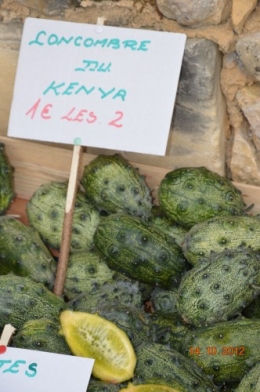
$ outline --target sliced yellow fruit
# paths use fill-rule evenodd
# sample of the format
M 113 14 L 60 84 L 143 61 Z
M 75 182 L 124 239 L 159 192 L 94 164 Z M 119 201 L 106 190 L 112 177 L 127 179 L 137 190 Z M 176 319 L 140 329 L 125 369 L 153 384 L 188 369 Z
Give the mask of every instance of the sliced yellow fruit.
M 112 383 L 118 383 L 129 380 L 133 377 L 134 371 L 136 364 L 136 355 L 132 345 L 126 333 L 120 329 L 113 323 L 103 318 L 96 314 L 92 314 L 84 312 L 65 310 L 60 315 L 61 332 L 64 336 L 73 354 L 77 356 L 92 358 L 95 360 L 92 375 L 101 380 Z
M 177 389 L 170 386 L 156 384 L 146 384 L 134 385 L 131 383 L 129 383 L 127 387 L 127 388 L 122 389 L 121 388 L 119 392 L 179 392 L 181 391 Z

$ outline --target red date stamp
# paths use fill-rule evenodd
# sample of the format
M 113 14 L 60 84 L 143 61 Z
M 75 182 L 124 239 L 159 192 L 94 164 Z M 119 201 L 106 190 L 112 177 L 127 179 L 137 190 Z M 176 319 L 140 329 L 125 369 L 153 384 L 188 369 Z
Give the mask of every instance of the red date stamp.
M 205 353 L 208 355 L 220 355 L 233 356 L 231 355 L 241 356 L 245 355 L 245 346 L 222 346 L 218 348 L 214 346 L 209 346 L 204 349 L 203 351 L 200 347 L 190 347 L 189 352 L 190 355 L 200 355 Z

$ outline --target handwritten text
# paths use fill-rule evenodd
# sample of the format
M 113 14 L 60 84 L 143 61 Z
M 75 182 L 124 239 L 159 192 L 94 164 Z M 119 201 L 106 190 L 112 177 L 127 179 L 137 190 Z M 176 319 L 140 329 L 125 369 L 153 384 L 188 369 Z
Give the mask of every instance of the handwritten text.
M 24 360 L 16 360 L 14 361 L 6 359 L 1 359 L 0 362 L 0 372 L 5 373 L 17 374 L 21 371 L 23 371 L 26 376 L 29 377 L 35 377 L 37 373 L 37 363 L 31 363 L 27 365 L 26 361 Z M 25 370 L 24 368 L 25 364 L 27 366 Z
M 123 41 L 117 38 L 110 39 L 106 38 L 100 40 L 92 38 L 93 37 L 73 36 L 71 35 L 66 37 L 62 35 L 60 36 L 54 33 L 49 34 L 44 30 L 42 30 L 37 33 L 35 38 L 29 42 L 29 45 L 47 46 L 72 45 L 78 47 L 90 48 L 93 47 L 108 48 L 117 50 L 120 49 L 129 49 L 133 51 L 148 51 L 148 45 L 152 42 L 149 40 L 138 41 L 134 40 L 125 40 Z

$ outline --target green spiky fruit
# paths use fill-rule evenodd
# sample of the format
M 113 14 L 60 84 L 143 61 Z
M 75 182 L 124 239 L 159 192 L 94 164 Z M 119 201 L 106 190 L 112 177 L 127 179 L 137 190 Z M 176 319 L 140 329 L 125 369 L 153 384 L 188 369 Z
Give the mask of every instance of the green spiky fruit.
M 11 324 L 14 328 L 19 329 L 26 321 L 45 317 L 49 319 L 58 320 L 60 312 L 66 308 L 66 305 L 62 298 L 57 296 L 46 288 L 42 283 L 37 283 L 28 277 L 24 277 L 16 276 L 10 273 L 11 274 L 0 276 L 0 329 L 4 328 L 5 324 Z
M 158 229 L 150 226 L 149 224 L 140 218 L 131 216 L 126 214 L 112 214 L 106 217 L 102 217 L 94 235 L 94 244 L 104 257 L 109 267 L 123 274 L 132 279 L 152 285 L 156 285 L 167 288 L 177 285 L 182 275 L 187 268 L 187 264 L 180 247 L 176 243 L 176 242 Z
M 203 167 L 190 167 L 177 169 L 167 173 L 159 185 L 158 194 L 160 208 L 171 219 L 187 227 L 191 227 L 195 224 L 218 215 L 223 216 L 245 215 L 245 204 L 241 193 L 233 184 L 230 180 L 215 173 Z
M 91 376 L 89 383 L 87 391 L 90 392 L 116 392 L 120 391 L 120 387 L 118 384 L 114 384 L 99 380 L 97 380 L 92 377 Z
M 177 309 L 185 321 L 196 326 L 214 323 L 227 320 L 242 312 L 242 310 L 256 298 L 260 291 L 260 255 L 249 249 L 245 251 L 236 250 L 230 251 L 225 251 L 221 253 L 212 255 L 210 259 L 197 263 L 183 278 L 178 289 Z
M 161 210 L 159 206 L 153 206 L 152 210 L 151 215 L 148 219 L 149 219 L 149 223 L 153 225 L 161 230 L 174 239 L 179 246 L 182 246 L 183 241 L 185 236 L 188 231 L 188 229 L 178 223 L 175 222 L 167 217 L 166 216 Z
M 98 306 L 94 312 L 99 314 L 99 316 L 104 318 L 112 322 L 117 325 L 117 327 L 125 331 L 129 338 L 134 348 L 138 346 L 145 341 L 148 341 L 150 338 L 150 325 L 143 309 L 135 307 L 130 305 L 126 305 L 122 304 L 120 298 L 111 302 L 107 301 Z
M 35 192 L 27 203 L 26 209 L 29 222 L 39 233 L 46 244 L 50 247 L 56 249 L 60 249 L 62 237 L 63 226 L 68 183 L 66 182 L 52 182 L 41 185 Z M 89 250 L 92 246 L 93 238 L 94 233 L 100 218 L 99 212 L 87 198 L 83 191 L 78 190 L 75 203 L 71 234 L 71 241 L 70 252 Z
M 34 320 L 29 320 L 23 324 L 15 334 L 12 339 L 12 347 L 55 353 L 69 355 L 72 353 L 64 338 L 59 332 L 60 328 L 59 322 L 45 318 L 41 318 Z
M 213 377 L 215 383 L 231 382 L 236 381 L 240 381 L 245 374 L 260 360 L 260 320 L 243 318 L 217 323 L 210 326 L 206 326 L 194 329 L 191 333 L 188 333 L 183 341 L 181 352 L 192 360 L 197 363 L 200 368 L 207 374 Z
M 40 282 L 50 289 L 54 288 L 53 287 L 56 267 L 56 263 L 49 250 L 45 245 L 35 229 L 24 224 L 20 221 L 12 217 L 6 216 L 0 216 L 0 275 L 9 274 L 7 273 L 12 272 L 16 275 L 29 277 L 36 282 Z
M 256 392 L 260 390 L 260 362 L 258 362 L 249 372 L 244 375 L 236 390 L 236 392 Z
M 110 156 L 102 155 L 97 156 L 92 162 L 84 167 L 84 172 L 81 181 L 81 183 L 85 190 L 87 195 L 99 209 L 108 213 L 125 212 L 129 214 L 139 216 L 144 218 L 149 216 L 152 208 L 152 201 L 151 192 L 145 181 L 143 176 L 139 173 L 138 169 L 135 168 L 119 154 Z
M 72 300 L 79 295 L 86 292 L 91 292 L 92 289 L 97 289 L 106 283 L 113 282 L 117 273 L 109 268 L 105 262 L 101 257 L 100 254 L 94 251 L 87 251 L 83 252 L 77 252 L 70 255 L 68 260 L 68 264 L 64 286 L 64 294 L 68 300 Z
M 177 288 L 173 288 L 170 290 L 166 290 L 162 288 L 158 287 L 155 287 L 152 292 L 151 295 L 150 300 L 154 311 L 160 311 L 167 314 L 174 313 L 178 312 L 177 311 L 176 302 L 177 304 Z
M 212 252 L 221 252 L 226 249 L 235 249 L 239 248 L 243 249 L 250 248 L 256 251 L 260 251 L 260 245 L 259 241 L 260 233 L 260 219 L 256 216 L 249 215 L 245 216 L 236 216 L 232 217 L 222 216 L 215 217 L 194 225 L 186 234 L 182 245 L 182 249 L 185 256 L 191 264 L 195 265 L 198 260 L 207 259 Z
M 8 157 L 6 156 L 4 143 L 0 143 L 0 215 L 4 214 L 5 212 L 9 207 L 14 199 L 15 195 L 14 193 L 13 174 L 13 169 L 9 162 Z
M 133 306 L 139 308 L 143 307 L 142 295 L 138 281 L 134 281 L 129 279 L 122 276 L 115 277 L 114 281 L 106 282 L 96 287 L 95 286 L 89 291 L 83 293 L 75 297 L 75 298 L 68 302 L 68 308 L 78 311 L 92 313 L 96 311 L 97 307 L 104 303 L 111 303 L 115 300 L 120 300 L 122 305 Z
M 189 325 L 185 324 L 178 313 L 165 314 L 161 311 L 157 311 L 149 314 L 146 316 L 150 326 L 151 338 L 153 342 L 168 345 L 178 351 L 180 351 L 184 337 L 191 328 Z
M 146 342 L 136 347 L 136 354 L 138 359 L 135 371 L 135 377 L 139 382 L 143 380 L 148 383 L 147 380 L 151 384 L 167 384 L 183 392 L 192 392 L 196 391 L 201 392 L 210 392 L 217 391 L 217 388 L 210 379 L 195 362 L 181 354 L 176 350 L 165 345 L 157 343 L 146 343 Z

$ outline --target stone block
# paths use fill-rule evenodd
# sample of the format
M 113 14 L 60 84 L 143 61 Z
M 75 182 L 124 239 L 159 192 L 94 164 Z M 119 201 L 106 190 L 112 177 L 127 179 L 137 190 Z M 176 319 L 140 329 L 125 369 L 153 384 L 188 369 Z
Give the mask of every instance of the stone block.
M 256 80 L 260 82 L 260 31 L 256 32 L 250 33 L 244 35 L 239 38 L 236 44 L 236 51 L 239 57 L 239 58 L 243 65 L 246 72 Z
M 220 23 L 224 20 L 230 15 L 231 9 L 231 1 L 227 0 L 191 0 L 187 1 L 179 0 L 157 0 L 157 4 L 158 8 L 163 15 L 170 19 L 174 19 L 181 25 L 193 27 L 197 27 L 211 24 L 216 25 Z
M 19 50 L 21 40 L 22 30 L 22 23 L 12 23 L 8 24 L 0 24 L 0 119 L 1 117 L 0 126 L 0 135 L 6 135 L 8 126 L 10 109 L 12 100 L 14 83 L 16 72 L 18 60 Z
M 250 131 L 252 135 L 252 138 L 258 152 L 260 153 L 260 83 L 256 83 L 251 86 L 247 86 L 239 90 L 236 96 L 237 101 L 241 110 L 248 121 L 250 126 Z
M 241 34 L 243 28 L 246 20 L 251 13 L 255 8 L 257 4 L 258 0 L 246 0 L 248 1 L 242 0 L 233 0 L 232 3 L 232 10 L 231 17 L 232 23 L 234 30 L 237 34 Z

